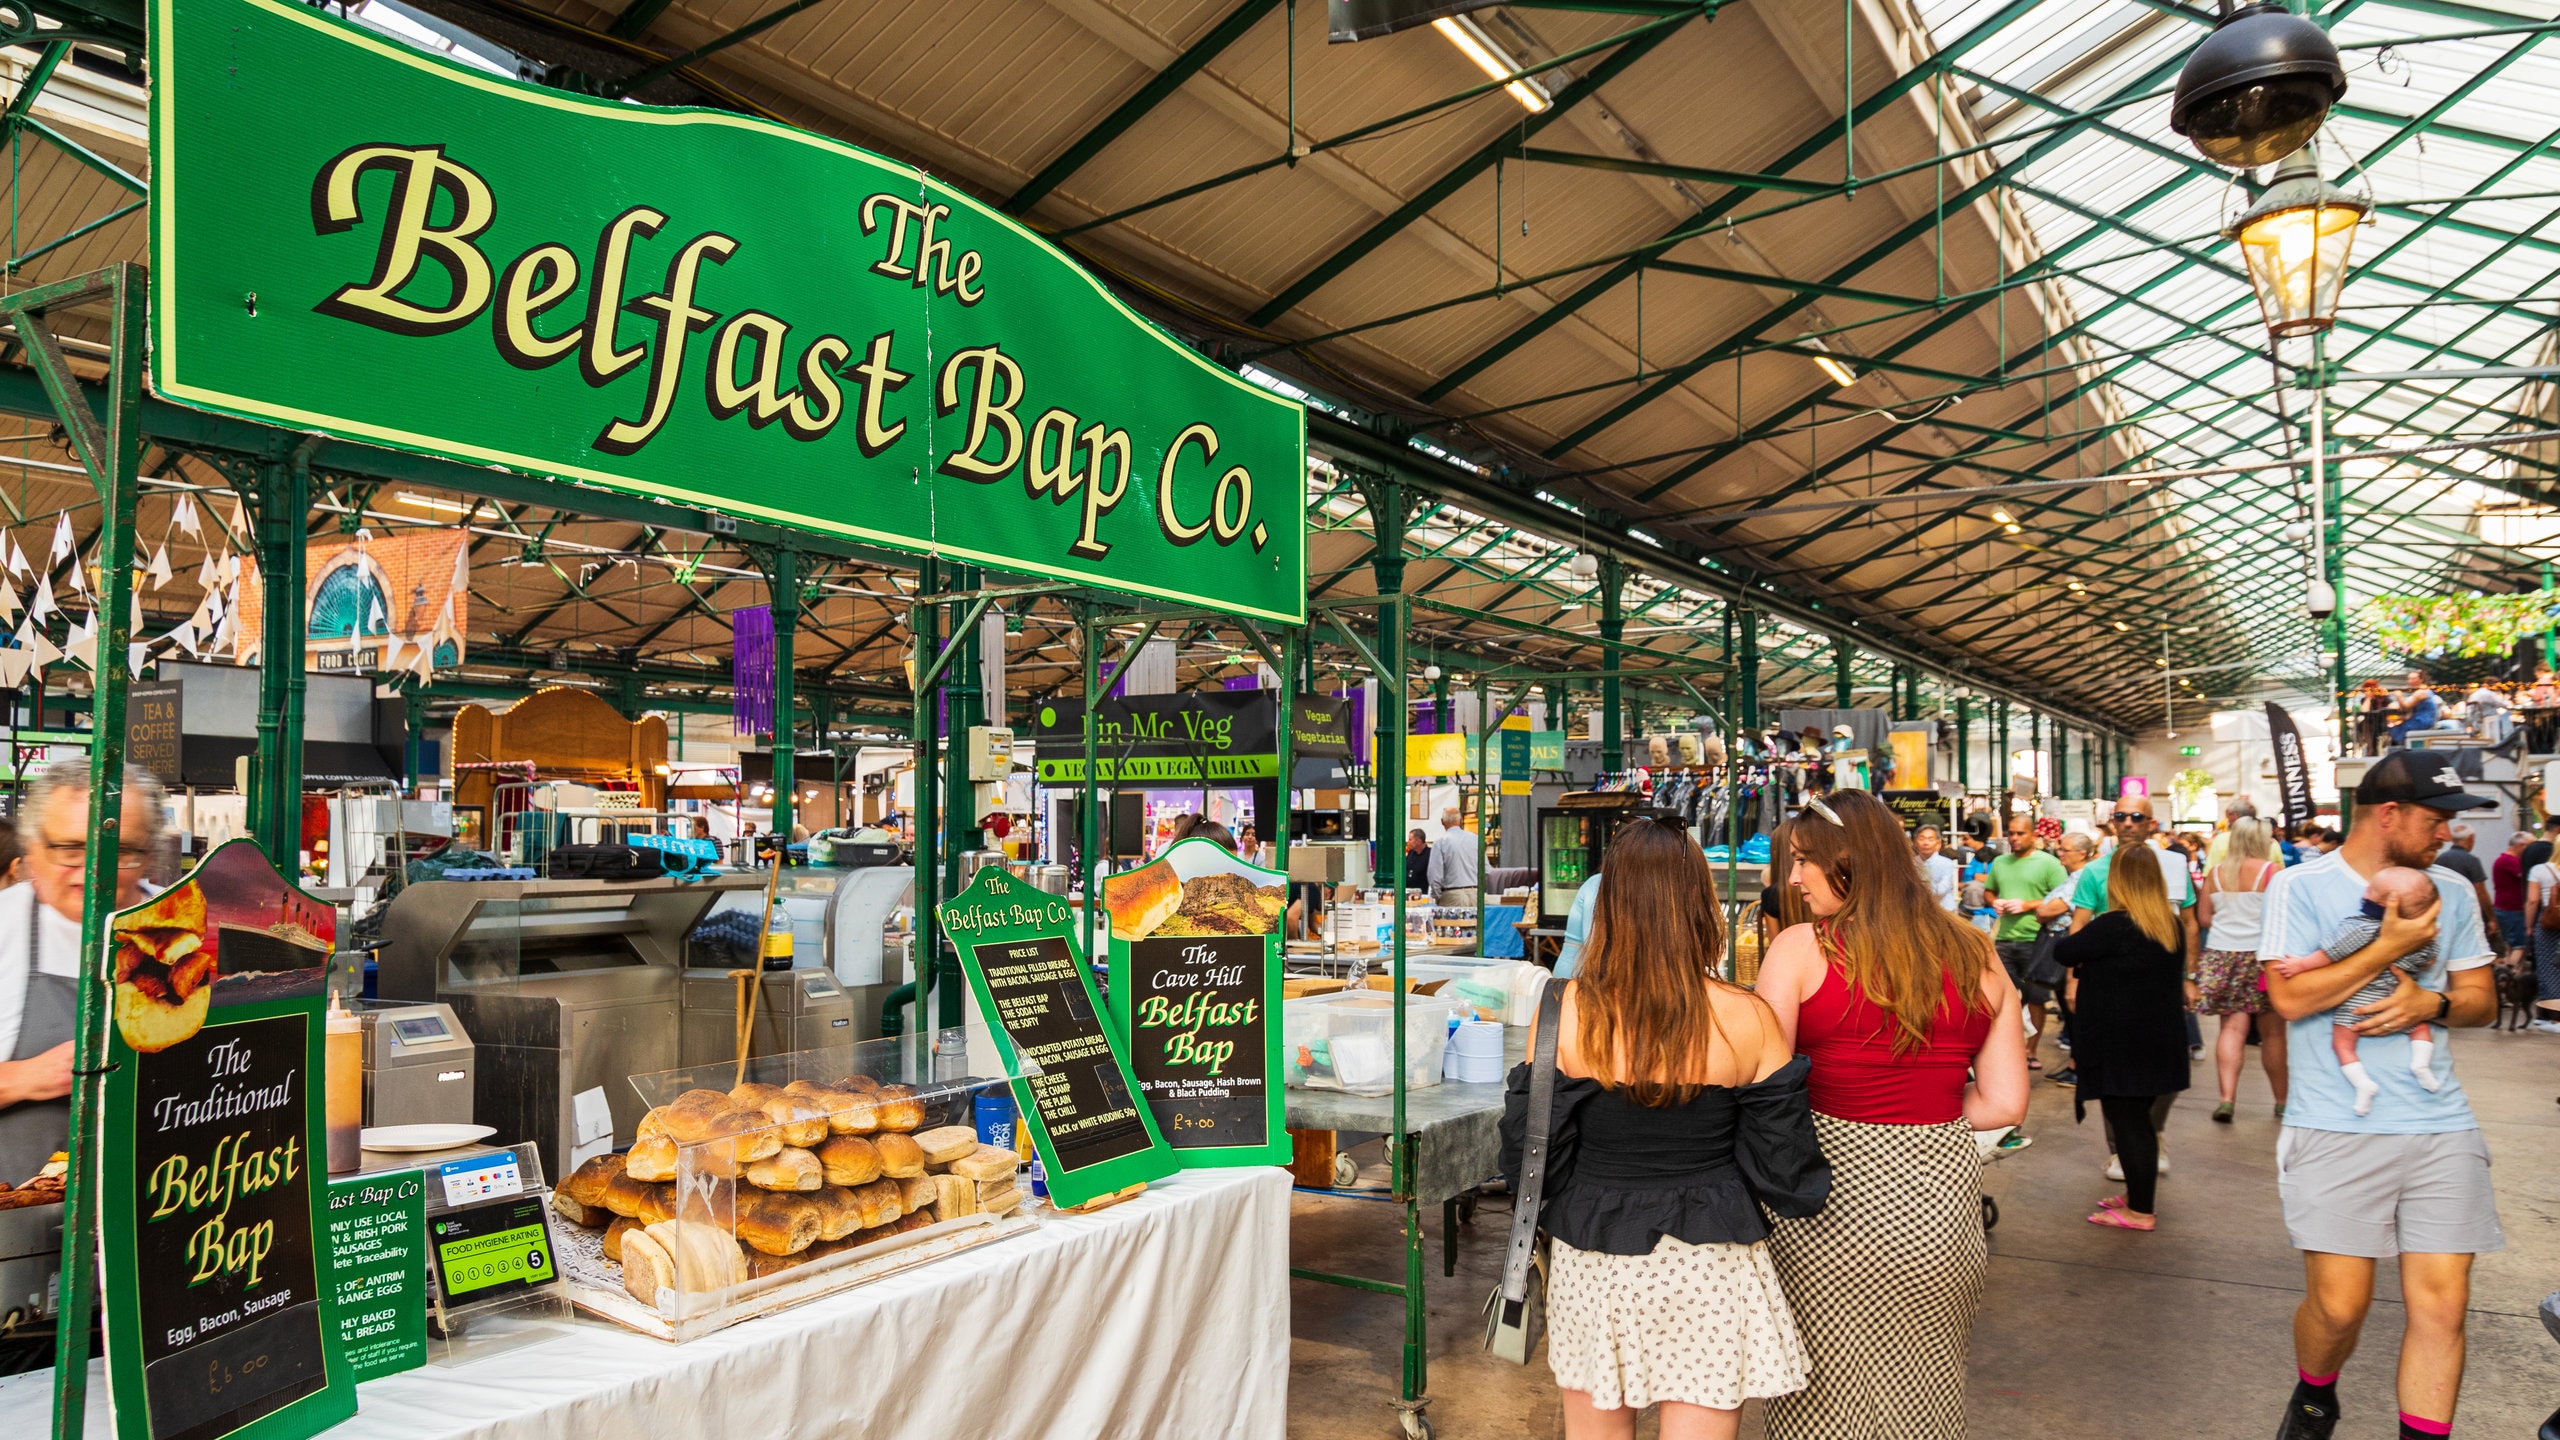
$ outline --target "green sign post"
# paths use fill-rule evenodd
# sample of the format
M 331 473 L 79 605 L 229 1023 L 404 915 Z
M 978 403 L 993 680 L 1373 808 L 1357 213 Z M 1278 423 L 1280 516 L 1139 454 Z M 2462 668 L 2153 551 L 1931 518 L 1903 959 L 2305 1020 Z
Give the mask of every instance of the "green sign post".
M 918 171 L 834 140 L 733 113 L 655 109 L 524 85 L 429 55 L 289 0 L 155 0 L 152 16 L 152 375 L 161 396 L 282 426 L 505 467 L 917 551 L 1296 623 L 1304 618 L 1304 409 L 1220 367 L 1142 319 L 1063 253 L 1000 213 Z
M 1287 875 L 1247 864 L 1213 842 L 1196 838 L 1177 843 L 1151 864 L 1110 877 L 1103 887 L 1114 921 L 1109 944 L 1112 1010 L 1128 1043 L 1130 1063 L 1158 1128 L 1185 1169 L 1287 1164 L 1292 1157 L 1283 1090 L 1281 918 Z M 1158 907 L 1144 936 L 1124 932 L 1119 918 L 1133 898 L 1169 877 L 1181 887 L 1183 904 L 1168 914 Z
M 1178 1168 L 1130 1070 L 1124 1042 L 1098 1002 L 1066 902 L 990 866 L 939 912 L 961 961 L 969 986 L 1006 1062 L 1026 1075 L 1012 1083 L 1022 1122 L 1030 1126 L 1053 1203 L 1064 1209 L 1175 1173 Z

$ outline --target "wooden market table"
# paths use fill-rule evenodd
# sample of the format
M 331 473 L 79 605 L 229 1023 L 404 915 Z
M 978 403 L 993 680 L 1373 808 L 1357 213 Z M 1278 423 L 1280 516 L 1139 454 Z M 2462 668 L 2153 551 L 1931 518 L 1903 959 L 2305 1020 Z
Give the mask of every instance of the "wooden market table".
M 674 1346 L 589 1318 L 565 1323 L 560 1338 L 451 1370 L 431 1366 L 360 1385 L 358 1416 L 325 1434 L 332 1440 L 532 1440 L 611 1435 L 617 1440 L 698 1440 L 701 1436 L 890 1437 L 1149 1435 L 1279 1440 L 1285 1435 L 1290 1338 L 1286 1270 L 1288 1173 L 1268 1167 L 1184 1172 L 1129 1202 L 1081 1217 L 1042 1211 L 1040 1229 Z M 37 1437 L 49 1431 L 50 1369 L 0 1380 L 0 1433 Z M 103 1362 L 92 1363 L 87 1435 L 111 1436 Z

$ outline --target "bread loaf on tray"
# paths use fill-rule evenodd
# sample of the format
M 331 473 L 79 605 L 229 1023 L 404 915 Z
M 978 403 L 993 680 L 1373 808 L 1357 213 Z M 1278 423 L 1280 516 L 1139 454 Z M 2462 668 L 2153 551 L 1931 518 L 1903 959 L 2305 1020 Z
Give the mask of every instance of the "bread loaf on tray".
M 838 1240 L 854 1233 L 861 1228 L 862 1208 L 847 1188 L 828 1184 L 809 1197 L 819 1216 L 819 1240 L 823 1242 Z
M 979 1213 L 978 1193 L 980 1183 L 946 1173 L 929 1177 L 936 1187 L 935 1211 L 938 1217 L 946 1220 Z
M 873 1229 L 894 1222 L 904 1214 L 903 1187 L 895 1180 L 881 1179 L 854 1188 L 848 1193 L 858 1208 L 862 1229 Z
M 804 1250 L 820 1238 L 821 1216 L 818 1206 L 804 1195 L 746 1189 L 738 1192 L 735 1209 L 737 1238 L 740 1242 L 769 1255 L 788 1255 Z
M 886 1131 L 910 1132 L 921 1128 L 925 1121 L 924 1105 L 913 1086 L 887 1084 L 880 1087 L 876 1099 L 880 1130 Z
M 922 1151 L 928 1166 L 944 1166 L 953 1160 L 973 1152 L 978 1146 L 976 1131 L 971 1125 L 949 1125 L 917 1132 L 912 1138 Z
M 626 1157 L 625 1173 L 636 1179 L 651 1182 L 673 1181 L 676 1177 L 679 1151 L 674 1141 L 662 1133 L 635 1141 Z
M 743 1176 L 750 1185 L 773 1191 L 800 1192 L 816 1191 L 826 1182 L 820 1160 L 811 1150 L 795 1147 L 785 1147 L 775 1155 L 747 1166 Z
M 880 1178 L 882 1172 L 881 1156 L 872 1141 L 856 1135 L 836 1135 L 821 1143 L 814 1152 L 822 1167 L 824 1179 L 828 1184 L 847 1187 L 865 1184 Z
M 641 1222 L 632 1217 L 614 1217 L 605 1232 L 601 1242 L 602 1251 L 606 1259 L 619 1263 L 622 1259 L 622 1241 L 632 1231 L 645 1228 Z
M 925 1174 L 925 1155 L 914 1138 L 904 1133 L 884 1132 L 874 1138 L 873 1145 L 880 1158 L 882 1175 L 894 1178 L 909 1178 Z
M 1015 1151 L 993 1146 L 980 1146 L 971 1153 L 950 1162 L 950 1172 L 974 1180 L 987 1180 L 1012 1177 L 1020 1162 Z

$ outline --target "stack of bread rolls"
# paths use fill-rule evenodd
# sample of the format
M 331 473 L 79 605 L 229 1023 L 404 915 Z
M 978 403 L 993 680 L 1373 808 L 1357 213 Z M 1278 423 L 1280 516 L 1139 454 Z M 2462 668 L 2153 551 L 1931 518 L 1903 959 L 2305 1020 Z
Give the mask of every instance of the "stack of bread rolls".
M 1021 1204 L 1014 1151 L 979 1144 L 972 1127 L 957 1124 L 922 1131 L 926 1104 L 913 1088 L 854 1075 L 826 1086 L 802 1080 L 780 1087 L 750 1082 L 724 1092 L 698 1088 L 648 1112 L 628 1153 L 600 1155 L 584 1163 L 554 1191 L 553 1212 L 566 1222 L 604 1230 L 604 1254 L 623 1267 L 625 1288 L 636 1300 L 655 1306 L 661 1288 L 700 1293 L 775 1273 L 870 1242 L 969 1214 L 1009 1214 Z M 681 1190 L 676 1180 L 681 1154 L 692 1153 L 698 1174 L 730 1183 Z

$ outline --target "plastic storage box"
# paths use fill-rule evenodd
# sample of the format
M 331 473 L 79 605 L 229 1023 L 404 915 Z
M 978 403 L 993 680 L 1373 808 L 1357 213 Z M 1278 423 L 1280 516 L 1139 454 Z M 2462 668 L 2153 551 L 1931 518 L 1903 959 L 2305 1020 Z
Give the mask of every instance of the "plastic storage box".
M 1389 993 L 1361 990 L 1315 995 L 1284 1001 L 1285 1083 L 1289 1087 L 1338 1089 L 1362 1095 L 1387 1094 L 1393 1089 L 1394 997 Z M 1407 1089 L 1440 1084 L 1450 1023 L 1462 1008 L 1454 999 L 1408 994 L 1405 999 Z

